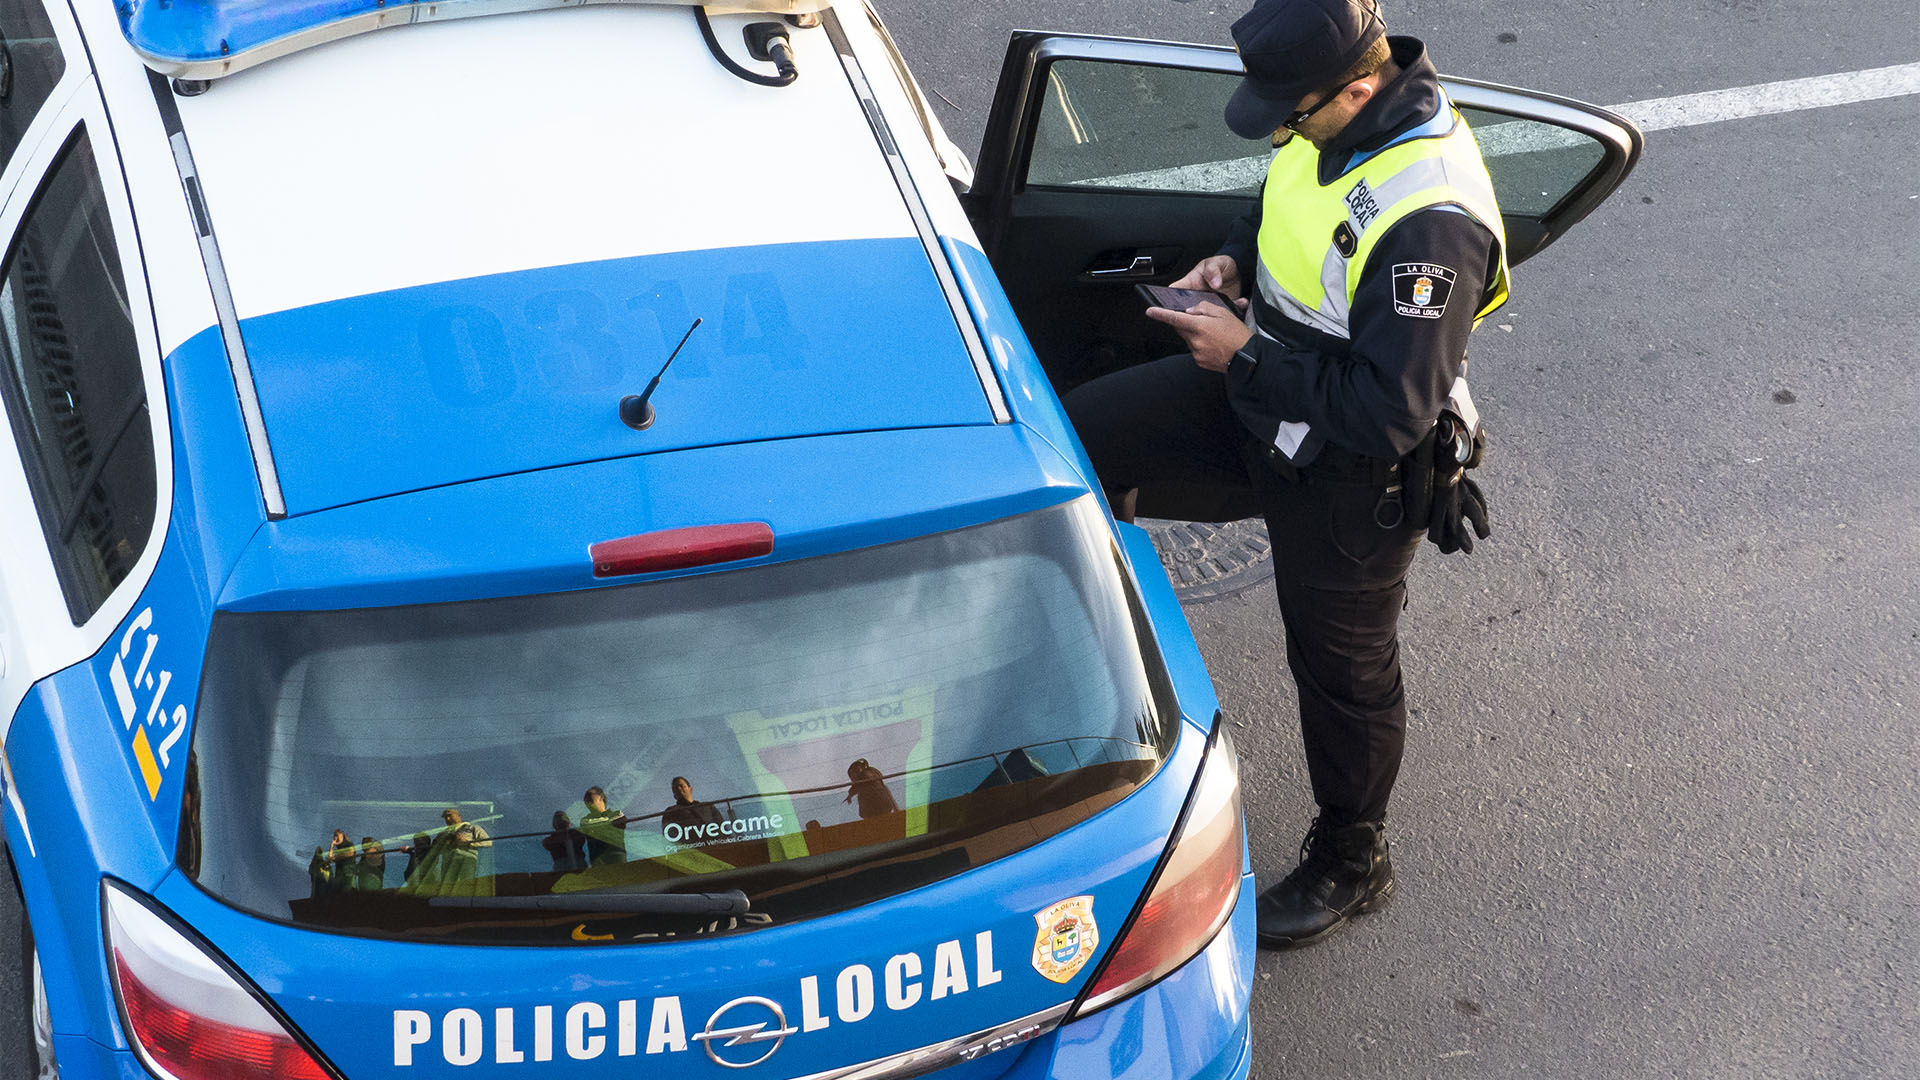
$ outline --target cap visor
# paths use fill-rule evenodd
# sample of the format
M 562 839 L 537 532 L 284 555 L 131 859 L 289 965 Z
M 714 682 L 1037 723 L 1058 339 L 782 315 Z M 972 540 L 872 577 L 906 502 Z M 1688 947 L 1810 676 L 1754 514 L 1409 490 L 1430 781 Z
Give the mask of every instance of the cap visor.
M 1245 139 L 1268 139 L 1293 112 L 1294 100 L 1278 101 L 1264 97 L 1255 91 L 1247 80 L 1243 80 L 1231 96 L 1225 110 L 1225 121 L 1230 130 Z

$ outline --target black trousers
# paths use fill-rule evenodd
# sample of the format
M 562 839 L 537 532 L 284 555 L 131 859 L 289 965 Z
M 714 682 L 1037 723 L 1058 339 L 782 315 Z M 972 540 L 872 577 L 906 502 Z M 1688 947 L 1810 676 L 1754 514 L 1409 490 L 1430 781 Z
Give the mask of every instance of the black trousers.
M 1270 531 L 1279 606 L 1286 632 L 1288 664 L 1297 687 L 1303 740 L 1315 801 L 1332 824 L 1383 818 L 1402 759 L 1407 718 L 1396 632 L 1406 595 L 1406 576 L 1425 531 L 1396 518 L 1371 460 L 1330 444 L 1292 480 L 1276 473 L 1230 409 L 1222 376 L 1202 370 L 1185 353 L 1109 374 L 1071 391 L 1064 403 L 1111 500 L 1139 488 L 1139 513 L 1155 517 L 1155 506 L 1178 504 L 1221 507 L 1209 521 L 1262 514 Z

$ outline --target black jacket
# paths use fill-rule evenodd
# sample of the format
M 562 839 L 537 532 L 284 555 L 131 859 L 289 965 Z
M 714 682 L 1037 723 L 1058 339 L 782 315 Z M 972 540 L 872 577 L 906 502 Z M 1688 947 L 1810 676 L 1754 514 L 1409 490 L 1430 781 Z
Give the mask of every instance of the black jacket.
M 1262 206 L 1257 200 L 1251 213 L 1237 221 L 1221 251 L 1236 261 L 1244 294 L 1251 297 L 1257 324 L 1280 341 L 1256 335 L 1231 363 L 1227 375 L 1229 398 L 1241 422 L 1265 445 L 1272 445 L 1280 422 L 1305 422 L 1312 428 L 1291 459 L 1295 465 L 1308 464 L 1328 441 L 1373 458 L 1396 459 L 1413 450 L 1437 417 L 1456 377 L 1465 370 L 1467 340 L 1498 259 L 1493 233 L 1466 214 L 1439 207 L 1417 212 L 1394 224 L 1376 244 L 1359 279 L 1349 318 L 1350 340 L 1341 340 L 1289 319 L 1264 303 L 1258 292 L 1256 247 Z M 1319 155 L 1322 186 L 1337 184 L 1359 156 L 1383 148 L 1399 135 L 1432 119 L 1442 105 L 1438 77 L 1419 39 L 1392 36 L 1393 57 L 1402 69 Z M 1440 318 L 1416 318 L 1395 313 L 1393 267 L 1413 263 L 1439 264 L 1457 274 Z

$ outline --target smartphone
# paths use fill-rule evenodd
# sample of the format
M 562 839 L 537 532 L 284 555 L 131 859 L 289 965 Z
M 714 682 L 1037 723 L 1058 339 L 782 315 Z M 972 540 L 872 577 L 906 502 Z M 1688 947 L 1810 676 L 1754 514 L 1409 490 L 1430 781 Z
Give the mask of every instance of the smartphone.
M 1202 303 L 1213 303 L 1226 309 L 1229 313 L 1238 314 L 1239 310 L 1235 303 L 1222 294 L 1210 291 L 1180 289 L 1143 284 L 1136 286 L 1137 293 L 1149 305 L 1183 312 Z

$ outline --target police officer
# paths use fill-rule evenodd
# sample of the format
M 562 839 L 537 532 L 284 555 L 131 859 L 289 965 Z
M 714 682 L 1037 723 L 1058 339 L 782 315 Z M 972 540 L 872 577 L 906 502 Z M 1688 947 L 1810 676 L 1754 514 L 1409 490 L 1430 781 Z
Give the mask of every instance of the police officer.
M 1396 633 L 1407 573 L 1428 524 L 1407 514 L 1404 461 L 1427 438 L 1463 371 L 1469 332 L 1508 296 L 1503 228 L 1485 165 L 1418 39 L 1387 36 L 1375 0 L 1259 0 L 1231 29 L 1247 73 L 1226 108 L 1227 125 L 1242 137 L 1272 139 L 1275 147 L 1260 200 L 1233 228 L 1220 253 L 1202 260 L 1176 287 L 1220 291 L 1240 312 L 1208 303 L 1183 311 L 1148 309 L 1180 334 L 1191 352 L 1111 374 L 1074 390 L 1065 403 L 1118 514 L 1150 513 L 1173 492 L 1188 503 L 1196 490 L 1219 495 L 1215 521 L 1262 513 L 1272 538 L 1276 583 L 1317 815 L 1304 840 L 1299 866 L 1257 900 L 1258 939 L 1273 949 L 1307 944 L 1387 900 L 1394 883 L 1385 829 L 1388 801 L 1402 759 L 1406 717 Z

